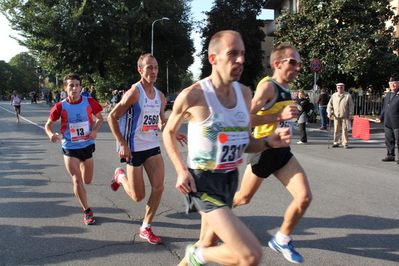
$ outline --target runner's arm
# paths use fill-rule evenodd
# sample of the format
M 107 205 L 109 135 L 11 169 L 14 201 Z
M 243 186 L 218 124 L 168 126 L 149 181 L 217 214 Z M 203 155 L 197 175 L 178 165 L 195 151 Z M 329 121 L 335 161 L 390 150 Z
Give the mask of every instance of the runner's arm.
M 93 140 L 97 138 L 97 134 L 103 123 L 103 117 L 101 112 L 100 112 L 95 115 L 96 119 L 95 123 L 95 127 L 90 131 L 89 136 Z
M 166 102 L 164 94 L 161 91 L 160 93 L 161 97 L 162 105 L 160 112 L 160 129 L 163 133 L 166 123 L 169 121 L 166 119 L 165 110 L 165 106 Z M 176 134 L 176 138 L 178 142 L 179 140 L 180 145 L 184 147 L 187 143 L 187 137 L 185 134 L 178 132 Z
M 176 188 L 185 195 L 191 192 L 196 192 L 196 187 L 194 179 L 189 172 L 187 167 L 180 154 L 176 138 L 179 132 L 178 131 L 182 124 L 185 118 L 188 114 L 187 110 L 193 105 L 193 98 L 195 98 L 195 93 L 192 93 L 190 89 L 186 89 L 178 95 L 174 103 L 173 109 L 171 114 L 165 127 L 163 133 L 163 139 L 165 147 L 171 161 L 172 162 L 177 173 L 177 177 Z
M 139 89 L 133 85 L 131 89 L 126 92 L 119 103 L 113 108 L 109 114 L 107 119 L 110 129 L 120 146 L 119 157 L 128 161 L 131 159 L 132 155 L 129 147 L 126 141 L 122 135 L 119 128 L 118 121 L 133 105 L 137 104 L 140 94 Z
M 261 152 L 261 151 L 275 147 L 285 147 L 289 146 L 291 139 L 289 128 L 278 128 L 274 133 L 267 137 L 258 139 L 254 138 L 251 133 L 251 126 L 248 126 L 248 133 L 250 137 L 250 141 L 245 151 L 247 153 Z M 251 92 L 249 88 L 242 86 L 242 90 L 248 109 L 250 108 L 251 102 Z
M 55 122 L 50 119 L 49 118 L 45 125 L 45 132 L 48 136 L 49 137 L 51 142 L 55 143 L 57 140 L 61 140 L 62 138 L 63 137 L 58 134 L 60 133 L 53 133 L 52 127 Z
M 298 117 L 298 113 L 297 106 L 293 104 L 285 107 L 283 111 L 279 113 L 264 115 L 260 115 L 256 114 L 269 102 L 275 98 L 275 90 L 274 85 L 270 82 L 265 82 L 257 87 L 256 91 L 251 103 L 251 110 L 250 108 L 251 120 L 252 126 L 258 126 L 271 123 L 289 120 Z

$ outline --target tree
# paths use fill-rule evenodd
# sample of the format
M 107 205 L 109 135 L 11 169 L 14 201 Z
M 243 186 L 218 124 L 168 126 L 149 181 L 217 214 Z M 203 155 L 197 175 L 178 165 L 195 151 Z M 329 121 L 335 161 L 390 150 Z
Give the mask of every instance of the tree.
M 189 15 L 190 9 L 187 0 L 173 0 L 160 2 L 155 0 L 133 0 L 129 1 L 111 0 L 0 0 L 0 6 L 2 13 L 6 15 L 11 24 L 13 29 L 20 31 L 23 38 L 18 42 L 25 46 L 40 59 L 43 69 L 53 74 L 65 74 L 71 72 L 79 73 L 91 85 L 96 85 L 99 95 L 117 89 L 128 89 L 139 77 L 137 70 L 137 60 L 140 55 L 150 51 L 151 37 L 151 25 L 154 20 L 163 17 L 169 17 L 169 21 L 156 23 L 156 40 L 154 44 L 154 51 L 160 67 L 159 78 L 157 84 L 161 90 L 166 91 L 166 62 L 175 67 L 169 78 L 169 82 L 179 82 L 179 77 L 185 74 L 188 68 L 193 62 L 192 54 L 194 50 L 193 42 L 190 38 L 192 23 Z M 104 85 L 108 87 L 98 87 Z
M 19 93 L 27 95 L 29 92 L 37 90 L 38 86 L 39 86 L 38 81 L 38 77 L 35 71 L 36 70 L 37 62 L 33 56 L 26 52 L 22 52 L 10 59 L 9 65 L 15 68 L 16 72 L 14 75 L 14 80 L 13 80 L 15 88 Z
M 210 12 L 204 12 L 209 17 L 205 20 L 206 24 L 201 28 L 202 32 L 203 46 L 201 54 L 202 61 L 201 78 L 208 76 L 211 72 L 211 67 L 208 61 L 207 55 L 209 42 L 212 36 L 217 32 L 223 30 L 234 30 L 241 33 L 245 45 L 246 51 L 244 69 L 240 82 L 253 88 L 257 79 L 261 76 L 264 69 L 262 62 L 264 54 L 261 48 L 262 41 L 264 41 L 265 35 L 261 28 L 265 25 L 257 17 L 261 11 L 263 1 L 259 0 L 215 0 L 214 5 Z
M 19 75 L 17 75 L 17 70 L 16 68 L 11 66 L 7 63 L 1 59 L 0 64 L 0 99 L 4 100 L 8 100 L 8 99 L 7 95 L 11 95 L 12 91 L 16 88 L 14 82 L 18 80 L 15 78 Z
M 193 73 L 190 71 L 189 70 L 183 78 L 181 82 L 181 87 L 179 91 L 183 90 L 183 89 L 188 87 L 192 85 L 195 82 Z
M 278 18 L 279 26 L 275 33 L 279 40 L 274 45 L 284 42 L 290 43 L 297 47 L 302 58 L 303 64 L 299 75 L 293 85 L 298 89 L 311 89 L 313 85 L 313 74 L 309 66 L 312 59 L 317 58 L 323 62 L 323 69 L 317 74 L 319 87 L 334 88 L 337 82 L 344 82 L 347 88 L 368 88 L 370 85 L 378 89 L 386 86 L 389 76 L 398 72 L 399 63 L 398 56 L 393 52 L 399 49 L 399 39 L 394 37 L 394 27 L 385 23 L 390 22 L 396 26 L 399 16 L 395 16 L 388 0 L 375 1 L 371 0 L 356 1 L 346 0 L 327 1 L 323 2 L 319 0 L 305 0 L 301 2 L 300 13 L 292 14 L 285 10 L 282 16 Z

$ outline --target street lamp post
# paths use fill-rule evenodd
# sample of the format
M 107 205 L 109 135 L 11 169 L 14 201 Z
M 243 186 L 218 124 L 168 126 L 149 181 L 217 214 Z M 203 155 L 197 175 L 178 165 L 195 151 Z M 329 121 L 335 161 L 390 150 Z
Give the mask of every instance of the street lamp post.
M 152 27 L 151 43 L 151 54 L 154 55 L 153 48 L 154 32 L 154 24 L 158 21 L 165 20 L 169 20 L 169 18 L 165 17 L 164 17 L 160 19 L 156 19 L 154 22 L 153 20 Z

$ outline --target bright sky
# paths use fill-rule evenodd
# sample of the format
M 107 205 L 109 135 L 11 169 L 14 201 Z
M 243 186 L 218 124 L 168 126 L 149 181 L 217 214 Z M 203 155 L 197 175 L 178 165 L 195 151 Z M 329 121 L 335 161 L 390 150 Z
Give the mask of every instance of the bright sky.
M 8 63 L 11 58 L 19 53 L 28 51 L 25 47 L 19 46 L 17 42 L 13 39 L 9 37 L 10 35 L 14 37 L 19 37 L 18 32 L 12 30 L 6 18 L 0 13 L 0 37 L 1 43 L 0 56 L 0 60 L 3 60 Z M 192 10 L 193 16 L 195 21 L 199 21 L 205 18 L 205 15 L 201 12 L 206 11 L 210 11 L 213 4 L 214 0 L 192 0 Z M 196 49 L 195 55 L 200 52 L 202 48 L 201 43 L 200 35 L 196 33 L 194 28 L 191 36 L 194 40 L 194 44 Z M 193 72 L 196 79 L 199 75 L 201 65 L 200 60 L 197 56 L 194 56 L 195 60 L 194 64 L 189 68 Z M 266 11 L 261 14 L 260 18 L 266 19 L 267 18 L 272 18 L 273 14 L 271 11 Z
M 12 30 L 10 26 L 9 25 L 8 21 L 3 14 L 0 13 L 0 37 L 1 43 L 0 56 L 0 60 L 2 60 L 8 63 L 11 58 L 19 53 L 28 51 L 29 50 L 24 47 L 19 45 L 14 39 L 10 38 L 10 35 L 14 37 L 18 37 L 18 32 Z

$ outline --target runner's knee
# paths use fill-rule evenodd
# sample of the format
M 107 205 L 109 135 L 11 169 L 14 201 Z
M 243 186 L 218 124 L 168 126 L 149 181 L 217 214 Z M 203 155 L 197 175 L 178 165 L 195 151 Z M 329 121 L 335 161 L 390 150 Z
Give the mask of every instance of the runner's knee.
M 135 191 L 133 187 L 129 187 L 129 188 L 126 192 L 131 198 L 133 201 L 138 202 L 142 201 L 145 197 L 145 187 L 143 190 Z
M 298 204 L 301 209 L 307 209 L 309 206 L 312 200 L 312 196 L 310 192 L 309 194 L 305 195 L 299 199 L 297 199 Z
M 162 195 L 164 190 L 164 186 L 163 185 L 159 185 L 161 186 L 152 187 L 152 194 L 155 195 Z
M 253 266 L 258 265 L 261 263 L 262 255 L 262 251 L 261 247 L 257 247 L 259 248 L 254 248 L 251 250 L 251 254 L 248 255 L 240 258 L 239 261 L 238 265 L 244 265 Z

